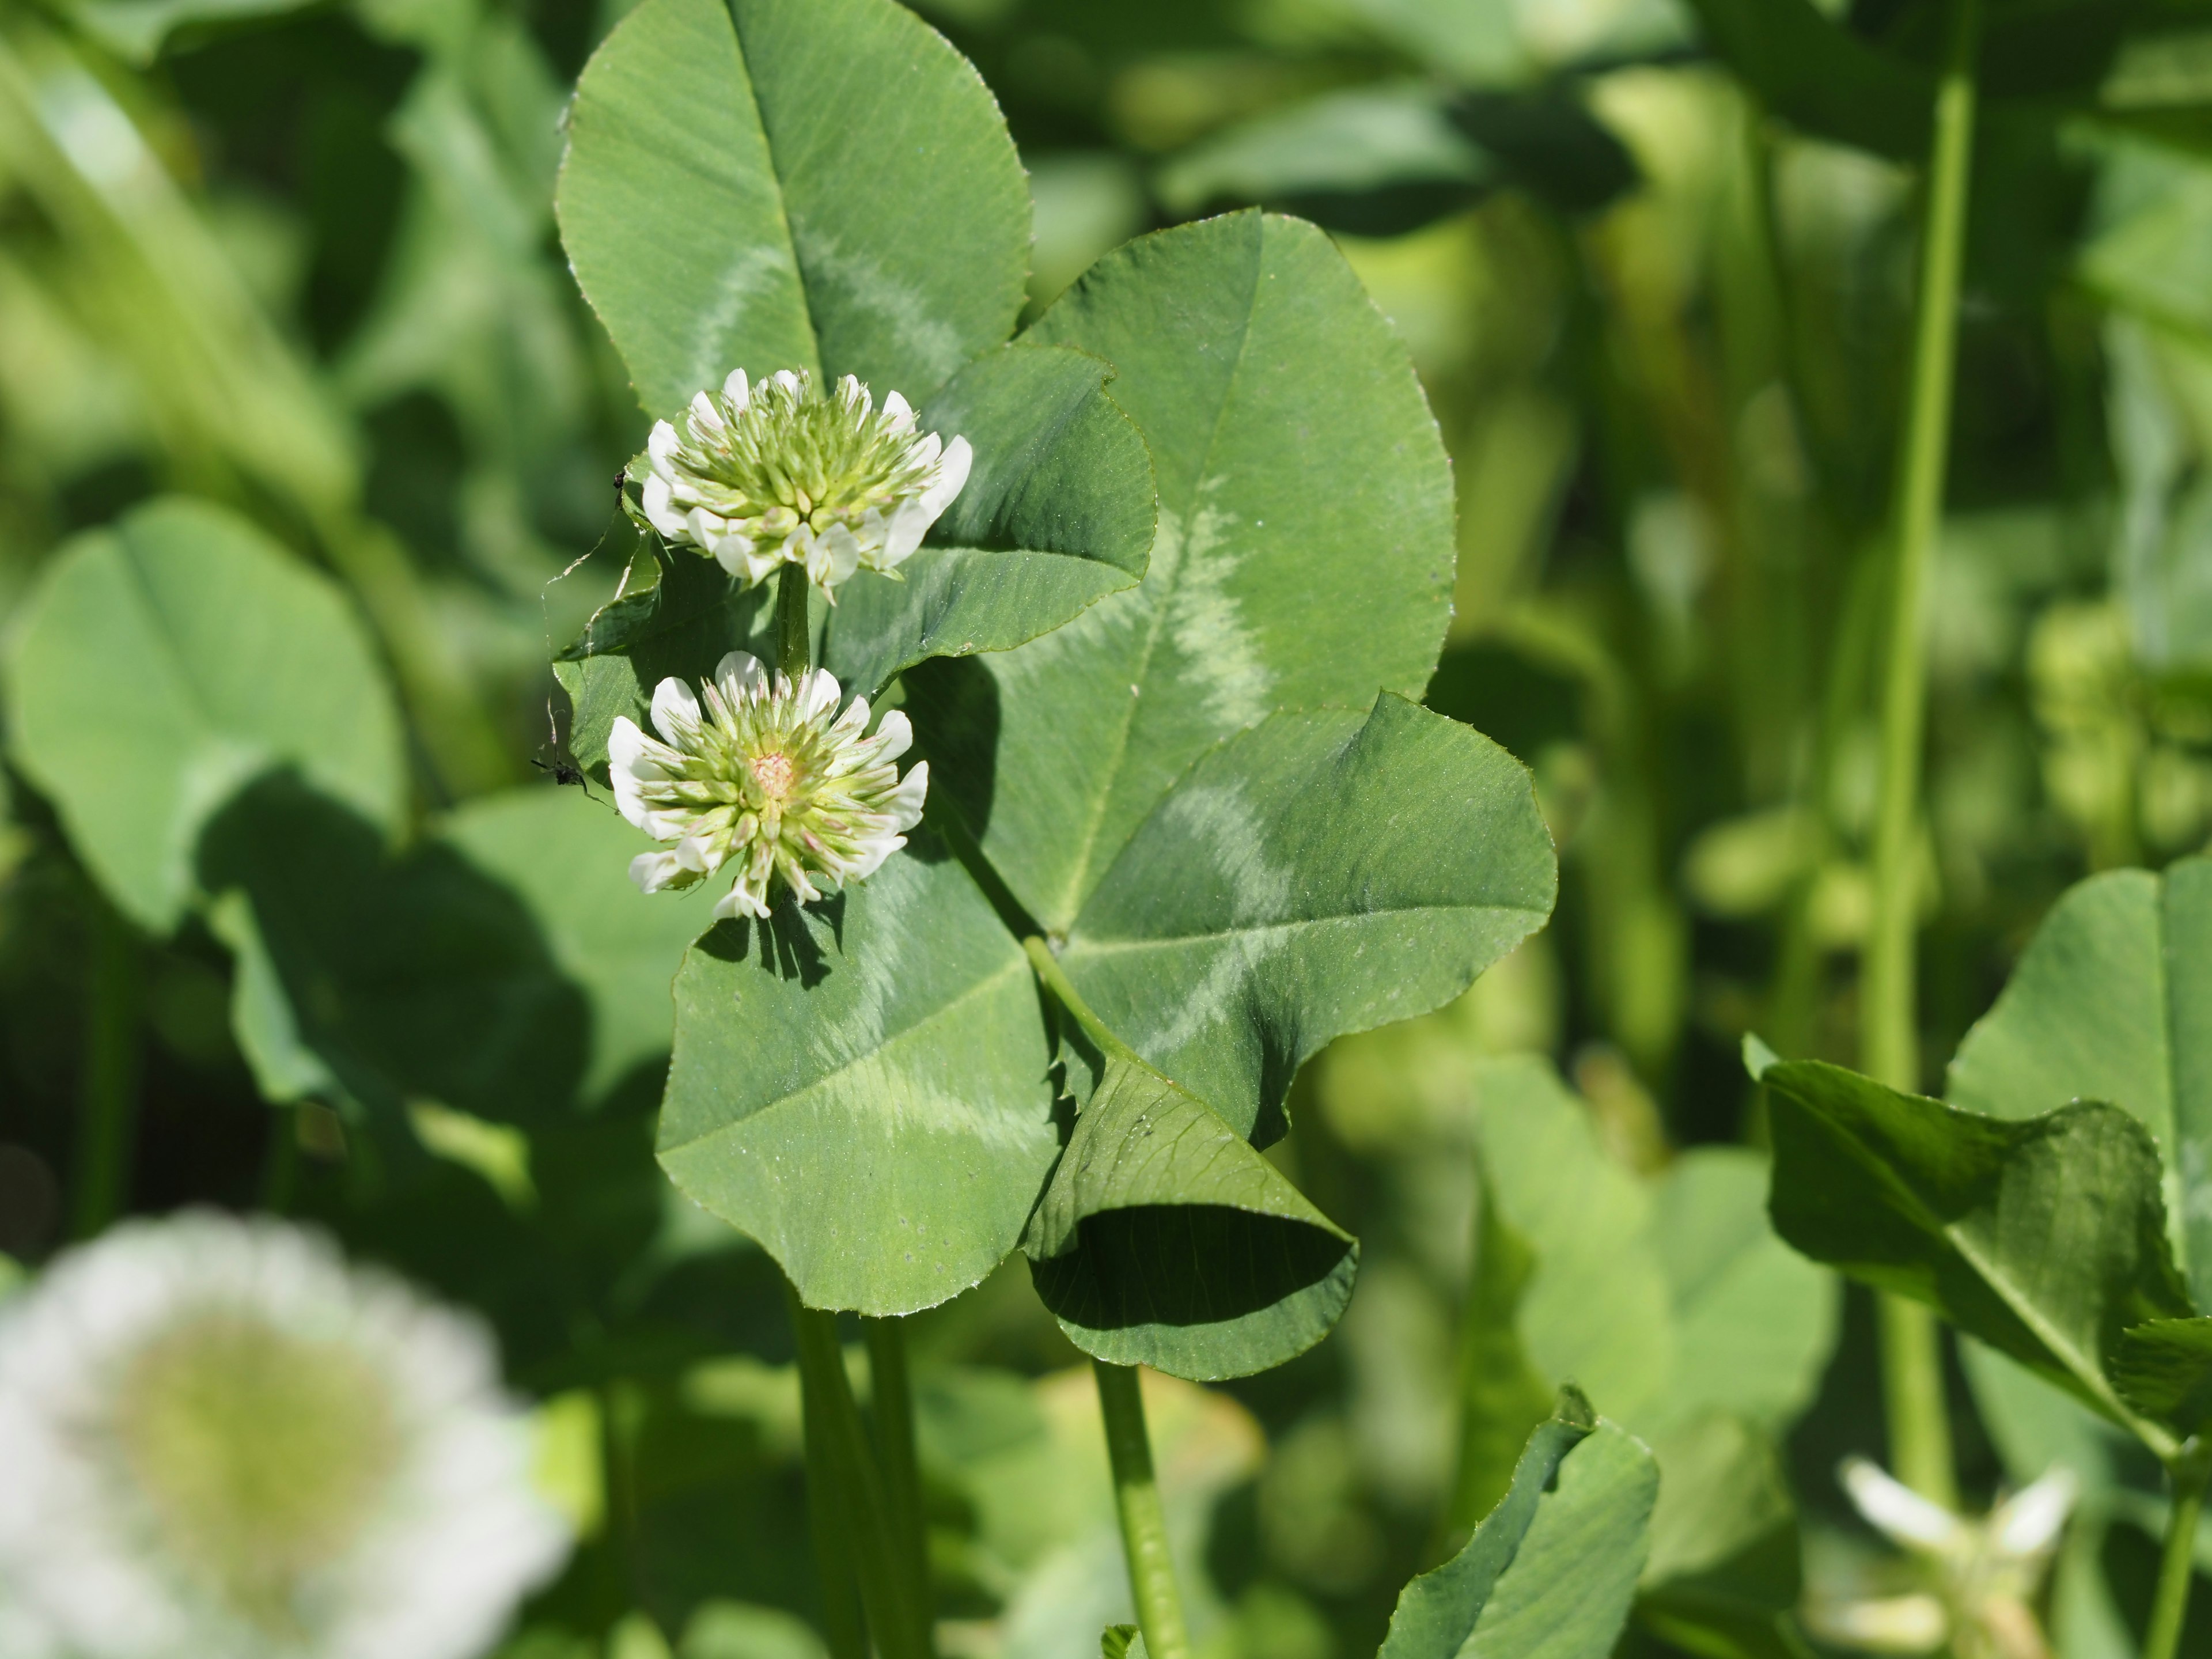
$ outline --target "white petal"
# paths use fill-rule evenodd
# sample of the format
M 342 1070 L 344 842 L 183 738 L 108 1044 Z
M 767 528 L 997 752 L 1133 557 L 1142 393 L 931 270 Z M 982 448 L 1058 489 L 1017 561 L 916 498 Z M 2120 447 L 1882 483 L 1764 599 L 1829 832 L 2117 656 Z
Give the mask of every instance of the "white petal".
M 888 392 L 884 401 L 882 412 L 884 425 L 894 433 L 907 431 L 913 427 L 915 417 L 912 409 L 902 394 L 895 390 Z
M 745 577 L 750 582 L 759 579 L 751 570 L 756 547 L 755 541 L 741 533 L 732 532 L 716 538 L 711 544 L 713 554 L 718 564 L 732 575 Z
M 619 812 L 634 825 L 652 833 L 653 809 L 641 798 L 640 783 L 665 778 L 665 771 L 653 757 L 656 746 L 627 715 L 616 718 L 608 739 L 609 771 Z
M 863 880 L 875 872 L 891 853 L 905 846 L 908 842 L 902 835 L 869 839 L 861 844 L 857 856 L 849 862 L 846 872 L 847 878 L 854 881 Z
M 720 436 L 726 434 L 726 427 L 709 393 L 704 390 L 695 394 L 689 406 L 689 413 L 694 434 Z
M 842 750 L 853 743 L 866 731 L 869 711 L 868 701 L 864 697 L 856 696 L 830 726 L 828 735 L 832 744 Z
M 2078 1495 L 2078 1482 L 2070 1470 L 2062 1466 L 2054 1468 L 2000 1504 L 1990 1518 L 1990 1528 L 1998 1551 L 2017 1559 L 2036 1558 L 2046 1553 L 2054 1544 Z
M 677 844 L 670 855 L 682 868 L 697 875 L 711 874 L 722 860 L 706 843 L 696 836 L 687 836 Z
M 764 897 L 764 884 L 750 882 L 745 874 L 741 873 L 734 884 L 716 903 L 713 914 L 716 920 L 726 920 L 742 916 L 765 919 L 770 913 Z
M 969 477 L 973 461 L 972 447 L 963 436 L 956 436 L 945 448 L 937 477 L 922 497 L 931 507 L 933 518 L 959 495 Z
M 913 828 L 921 822 L 928 782 L 928 764 L 923 761 L 907 772 L 886 806 L 898 828 L 902 830 Z
M 1970 1542 L 1969 1530 L 1960 1518 L 1900 1483 L 1868 1460 L 1855 1457 L 1845 1460 L 1839 1471 L 1843 1484 L 1856 1506 L 1869 1522 L 1896 1542 L 1939 1553 L 1960 1547 Z
M 647 475 L 641 486 L 641 507 L 647 520 L 659 533 L 671 539 L 683 539 L 688 535 L 688 526 L 685 516 L 673 507 L 669 483 L 656 471 Z
M 1836 1644 L 1885 1652 L 1925 1653 L 1942 1646 L 1951 1628 L 1948 1614 L 1940 1598 L 1925 1593 L 1856 1601 L 1808 1604 L 1807 1619 L 1815 1634 Z
M 630 878 L 642 893 L 650 894 L 664 890 L 687 872 L 674 852 L 654 851 L 638 854 L 630 862 L 629 871 Z
M 813 669 L 802 675 L 797 690 L 798 712 L 802 719 L 816 720 L 836 708 L 842 694 L 839 682 L 825 670 Z
M 874 734 L 875 749 L 872 759 L 876 762 L 890 762 L 906 753 L 911 745 L 912 737 L 910 723 L 902 710 L 893 709 L 884 714 Z
M 796 393 L 801 389 L 802 382 L 799 375 L 794 371 L 785 369 L 777 372 L 774 377 L 775 381 L 787 392 Z
M 810 580 L 826 589 L 841 585 L 853 574 L 860 564 L 862 550 L 858 539 L 848 527 L 840 523 L 814 538 L 805 560 Z
M 724 383 L 723 396 L 737 412 L 742 412 L 749 406 L 750 387 L 745 371 L 741 367 L 732 371 Z
M 653 724 L 666 744 L 680 750 L 696 748 L 701 720 L 699 701 L 690 685 L 680 679 L 672 677 L 663 678 L 655 688 L 651 702 L 651 714 Z
M 927 532 L 940 515 L 941 509 L 931 507 L 925 496 L 916 496 L 898 503 L 885 527 L 882 549 L 872 562 L 878 569 L 893 569 L 916 551 Z
M 714 678 L 718 689 L 733 712 L 745 697 L 757 695 L 759 689 L 764 686 L 768 678 L 765 669 L 757 659 L 744 652 L 733 650 L 725 655 L 717 665 Z
M 671 463 L 680 441 L 673 426 L 670 422 L 664 420 L 655 423 L 649 434 L 647 448 L 648 454 L 656 464 Z

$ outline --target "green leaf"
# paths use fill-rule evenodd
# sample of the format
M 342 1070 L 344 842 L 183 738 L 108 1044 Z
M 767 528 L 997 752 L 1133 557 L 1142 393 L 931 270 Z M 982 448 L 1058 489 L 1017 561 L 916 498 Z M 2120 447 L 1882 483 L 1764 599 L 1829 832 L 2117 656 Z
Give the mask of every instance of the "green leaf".
M 1385 693 L 1364 717 L 1349 711 L 1278 715 L 1202 757 L 1134 830 L 1070 929 L 1061 963 L 1078 989 L 1121 1039 L 1264 1145 L 1281 1133 L 1281 1101 L 1299 1064 L 1337 1035 L 1400 1020 L 1446 1002 L 1544 921 L 1556 891 L 1556 860 L 1526 770 L 1503 750 L 1471 729 Z
M 603 1106 L 620 1091 L 656 1095 L 673 1027 L 670 981 L 704 915 L 703 906 L 647 900 L 626 878 L 639 837 L 608 805 L 549 787 L 515 790 L 472 801 L 437 825 L 429 839 L 394 860 L 368 826 L 323 796 L 275 779 L 250 792 L 210 828 L 204 860 L 208 887 L 221 895 L 210 922 L 240 959 L 233 992 L 234 1027 L 265 1097 L 280 1101 L 331 1094 L 384 1111 L 422 1097 L 483 1117 L 535 1121 Z
M 1449 122 L 1439 88 L 1425 82 L 1406 82 L 1335 92 L 1225 128 L 1173 158 L 1157 175 L 1154 187 L 1169 211 L 1186 215 L 1219 201 L 1304 206 L 1315 198 L 1367 198 L 1385 189 L 1435 204 L 1437 215 L 1475 200 L 1494 182 L 1496 170 L 1490 159 Z
M 2184 1435 L 2196 1434 L 2212 1416 L 2212 1317 L 2153 1319 L 2124 1331 L 2113 1364 L 2116 1382 L 2131 1401 L 2150 1414 L 2177 1425 Z
M 1893 156 L 1919 159 L 1928 149 L 1936 82 L 1933 72 L 1887 57 L 1808 0 L 1691 0 L 1711 46 L 1778 114 L 1812 133 Z
M 574 1086 L 580 1103 L 595 1106 L 635 1079 L 645 1079 L 657 1088 L 672 1041 L 674 1017 L 672 982 L 686 950 L 706 921 L 702 906 L 672 895 L 641 896 L 628 878 L 628 863 L 643 846 L 638 833 L 605 803 L 588 803 L 572 792 L 541 787 L 506 792 L 467 803 L 436 826 L 437 842 L 455 851 L 480 875 L 515 896 L 534 919 L 552 964 L 564 980 L 581 992 L 590 1012 L 586 1064 Z
M 1547 1659 L 1601 1659 L 1610 1652 L 1626 1620 L 1644 1560 L 1659 1477 L 1649 1450 L 1618 1427 L 1590 1418 L 1587 1403 L 1570 1395 L 1555 1418 L 1537 1428 L 1516 1468 L 1510 1492 L 1450 1562 L 1413 1580 L 1401 1596 L 1378 1659 L 1453 1659 L 1463 1653 L 1506 1659 L 1540 1653 Z
M 195 26 L 215 26 L 303 9 L 309 0 L 76 0 L 64 7 L 85 30 L 130 61 L 141 66 L 153 63 L 170 33 Z
M 1915 1297 L 2130 1429 L 2162 1456 L 2172 1449 L 2172 1437 L 2130 1408 L 2115 1386 L 2110 1364 L 2120 1329 L 2149 1318 L 2188 1318 L 2192 1312 L 2166 1246 L 2156 1150 L 2138 1121 L 2112 1106 L 2082 1103 L 2022 1122 L 1991 1119 L 1893 1091 L 1837 1066 L 1792 1061 L 1766 1069 L 1775 1152 L 1771 1210 L 1778 1232 L 1796 1249 L 1869 1284 Z
M 1595 211 L 1635 185 L 1639 173 L 1626 148 L 1574 95 L 1547 87 L 1525 92 L 1459 93 L 1433 82 L 1407 81 L 1331 93 L 1212 133 L 1161 169 L 1155 187 L 1170 210 L 1186 215 L 1210 204 L 1259 204 L 1308 216 L 1329 228 L 1369 236 L 1401 234 L 1472 204 L 1499 188 L 1519 186 L 1569 213 Z
M 1779 1626 L 1801 1594 L 1800 1547 L 1795 1510 L 1774 1436 L 1737 1416 L 1717 1411 L 1672 1428 L 1651 1443 L 1662 1476 L 1638 1606 L 1639 1619 L 1690 1652 L 1727 1652 L 1753 1658 L 1792 1652 L 1791 1639 Z
M 23 607 L 4 674 L 11 754 L 26 775 L 52 799 L 80 855 L 122 909 L 142 926 L 163 933 L 178 925 L 196 895 L 195 863 L 204 828 L 253 781 L 284 769 L 361 817 L 372 840 L 394 834 L 406 803 L 406 777 L 398 717 L 370 641 L 343 592 L 234 514 L 206 504 L 173 497 L 137 508 L 112 528 L 78 537 L 48 565 Z
M 1113 397 L 1144 433 L 1158 473 L 1161 526 L 1144 583 L 1015 652 L 910 673 L 908 707 L 936 764 L 932 787 L 952 801 L 1020 903 L 1048 930 L 1066 933 L 1124 847 L 1182 771 L 1218 742 L 1282 708 L 1368 707 L 1379 687 L 1415 697 L 1432 671 L 1447 618 L 1455 553 L 1450 479 L 1437 433 L 1401 346 L 1334 247 L 1311 226 L 1250 212 L 1155 234 L 1108 254 L 1024 338 L 1078 348 L 1116 365 Z M 956 734 L 953 721 L 981 708 L 992 716 Z
M 2162 1152 L 2165 1204 L 2171 1239 L 2198 1304 L 2212 1305 L 2212 860 L 2177 861 L 2162 877 L 2142 871 L 2112 871 L 2071 888 L 2045 917 L 1995 1006 L 1962 1042 L 1947 1078 L 1947 1097 L 1954 1106 L 2008 1119 L 2023 1119 L 2077 1098 L 2111 1102 L 2139 1119 Z
M 392 860 L 374 826 L 289 775 L 266 779 L 244 793 L 207 830 L 200 866 L 205 888 L 225 897 L 217 922 L 244 963 L 237 994 L 248 1056 L 276 1058 L 260 1080 L 279 1099 L 313 1087 L 318 1069 L 356 1103 L 387 1114 L 421 1097 L 486 1118 L 524 1121 L 569 1108 L 585 1065 L 592 1020 L 583 996 L 554 963 L 536 920 L 512 890 L 482 875 L 450 848 L 431 842 Z
M 1574 1379 L 1656 1449 L 1664 1470 L 1674 1455 L 1703 1458 L 1706 1437 L 1731 1436 L 1768 1446 L 1808 1403 L 1834 1343 L 1838 1300 L 1832 1278 L 1789 1250 L 1766 1224 L 1763 1160 L 1739 1149 L 1701 1148 L 1680 1155 L 1657 1181 L 1635 1176 L 1601 1147 L 1590 1111 L 1541 1060 L 1522 1057 L 1487 1061 L 1476 1074 L 1474 1133 L 1484 1200 L 1473 1295 L 1487 1311 L 1486 1330 L 1471 1324 L 1462 1377 L 1462 1449 L 1457 1517 L 1468 1520 L 1500 1492 L 1510 1468 L 1498 1449 L 1528 1432 L 1533 1390 Z M 1764 1509 L 1743 1525 L 1756 1531 L 1770 1520 Z
M 1040 1295 L 1080 1348 L 1116 1364 L 1140 1364 L 1197 1381 L 1247 1375 L 1285 1363 L 1325 1337 L 1350 1297 L 1358 1248 L 1206 1103 L 1139 1060 L 1112 1056 L 1023 1238 Z
M 562 238 L 580 285 L 622 353 L 646 410 L 664 416 L 740 366 L 756 376 L 785 368 L 860 377 L 880 396 L 896 389 L 918 404 L 969 359 L 1007 337 L 1023 300 L 1030 230 L 1028 197 L 1014 149 L 992 97 L 973 70 L 933 30 L 890 0 L 646 0 L 610 33 L 580 78 L 556 202 Z
M 1656 1188 L 1650 1234 L 1670 1293 L 1675 1338 L 1675 1364 L 1650 1412 L 1630 1419 L 1641 1431 L 1663 1437 L 1676 1425 L 1718 1411 L 1771 1431 L 1781 1431 L 1810 1403 L 1836 1339 L 1839 1291 L 1833 1277 L 1809 1265 L 1776 1236 L 1765 1214 L 1769 1171 L 1765 1158 L 1744 1148 L 1701 1147 L 1683 1153 L 1671 1164 Z
M 1862 28 L 1863 10 L 1836 16 L 1811 0 L 1691 0 L 1711 46 L 1778 115 L 1816 135 L 1917 162 L 1927 155 L 1937 65 L 1945 52 L 1952 7 L 1944 0 L 1924 0 L 1883 9 L 1878 21 Z M 2140 7 L 2125 0 L 2039 0 L 2036 4 L 1990 4 L 1983 9 L 1976 71 L 1978 91 L 1989 102 L 2085 100 L 2096 92 Z
M 825 641 L 825 664 L 853 689 L 872 694 L 899 671 L 929 656 L 1009 649 L 1062 624 L 1105 594 L 1133 586 L 1143 574 L 1155 530 L 1157 505 L 1150 459 L 1139 434 L 1104 390 L 1114 372 L 1107 363 L 1065 349 L 1015 346 L 988 354 L 966 368 L 920 411 L 922 428 L 968 438 L 976 459 L 966 487 L 895 578 L 862 570 L 841 589 Z
M 618 516 L 601 545 L 621 554 L 651 547 L 650 565 L 635 560 L 628 568 L 621 590 L 592 617 L 581 635 L 554 660 L 554 672 L 572 704 L 568 748 L 581 766 L 596 769 L 605 763 L 607 739 L 616 719 L 625 714 L 641 726 L 649 721 L 652 690 L 669 676 L 696 681 L 712 674 L 724 653 L 738 648 L 772 663 L 775 657 L 775 584 L 743 586 L 713 562 L 686 549 L 662 548 Z M 632 591 L 629 581 L 643 568 L 657 575 L 651 586 Z
M 1139 1629 L 1133 1625 L 1108 1626 L 1101 1633 L 1101 1659 L 1142 1659 L 1146 1652 Z
M 1506 1493 L 1529 1425 L 1541 1422 L 1551 1407 L 1552 1387 L 1529 1358 L 1516 1320 L 1537 1265 L 1529 1243 L 1505 1222 L 1495 1184 L 1486 1164 L 1479 1161 L 1475 1251 L 1473 1279 L 1461 1316 L 1459 1459 L 1447 1518 L 1455 1525 L 1473 1525 Z
M 1676 1346 L 1669 1285 L 1648 1236 L 1653 1200 L 1647 1186 L 1606 1155 L 1597 1142 L 1592 1116 L 1544 1060 L 1523 1057 L 1497 1062 L 1483 1071 L 1476 1124 L 1478 1159 L 1504 1224 L 1534 1252 L 1528 1291 L 1516 1309 L 1516 1327 L 1536 1374 L 1554 1386 L 1571 1379 L 1618 1420 L 1633 1421 L 1674 1364 Z
M 691 947 L 675 981 L 678 1035 L 659 1134 L 662 1167 L 696 1203 L 759 1241 L 785 1267 L 808 1305 L 888 1316 L 936 1304 L 977 1282 L 1014 1248 L 1058 1151 L 1042 1013 L 1027 959 L 967 872 L 924 830 L 865 883 L 805 909 L 784 896 L 769 922 L 720 924 Z

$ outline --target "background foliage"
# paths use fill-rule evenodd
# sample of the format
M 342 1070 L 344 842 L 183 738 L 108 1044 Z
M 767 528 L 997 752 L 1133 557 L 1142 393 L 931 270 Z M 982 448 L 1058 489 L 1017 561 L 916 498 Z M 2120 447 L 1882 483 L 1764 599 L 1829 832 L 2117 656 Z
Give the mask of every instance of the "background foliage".
M 1330 233 L 1413 358 L 1455 468 L 1459 557 L 1445 657 L 1424 699 L 1531 766 L 1562 867 L 1555 921 L 1446 1010 L 1331 1047 L 1297 1074 L 1273 1160 L 1364 1252 L 1342 1326 L 1293 1364 L 1237 1383 L 1158 1388 L 1152 1420 L 1198 1632 L 1212 1652 L 1289 1659 L 1375 1650 L 1401 1584 L 1510 1489 L 1523 1443 L 1568 1379 L 1652 1448 L 1660 1471 L 1631 1642 L 1763 1656 L 1802 1583 L 1841 1595 L 1879 1572 L 1832 1476 L 1843 1451 L 1881 1452 L 1866 1304 L 1782 1247 L 1763 1221 L 1767 1120 L 1737 1056 L 1751 1030 L 1786 1055 L 1850 1060 L 1873 793 L 1878 562 L 1906 339 L 1930 8 L 1614 0 L 933 0 L 925 13 L 976 64 L 1011 125 L 1036 211 L 1026 290 L 1013 256 L 925 381 L 989 349 L 1126 237 L 1255 202 L 1308 216 Z M 85 1220 L 80 1101 L 120 1086 L 142 1107 L 127 1204 L 286 1205 L 492 1316 L 589 1544 L 516 1641 L 517 1656 L 812 1653 L 790 1344 L 769 1265 L 670 1192 L 652 1158 L 673 974 L 692 919 L 637 900 L 621 874 L 634 837 L 531 768 L 562 754 L 569 717 L 545 666 L 609 590 L 592 550 L 644 418 L 553 237 L 566 92 L 621 0 L 52 0 L 0 13 L 0 573 L 9 767 L 0 890 L 0 1249 L 35 1262 Z M 2098 1095 L 2171 1136 L 2201 1114 L 2192 1029 L 2148 1032 L 2115 1077 L 2098 1050 L 2197 878 L 2113 875 L 2070 897 L 2053 924 L 2097 975 L 2034 963 L 1942 1079 L 2058 895 L 2089 872 L 2172 860 L 2212 833 L 2212 86 L 2201 8 L 2161 3 L 1996 8 L 1975 173 L 1949 504 L 1935 578 L 1923 994 L 1929 1092 L 2009 1117 Z M 1006 1655 L 1089 1654 L 1124 1597 L 1088 1380 L 1018 1263 L 915 1327 L 934 1559 L 954 1640 Z M 2143 1624 L 2162 1499 L 2140 1452 L 1993 1351 L 1964 1343 L 1952 1395 L 1973 1496 L 2067 1458 L 2088 1487 L 2051 1614 L 2064 1659 L 2129 1654 Z M 919 213 L 950 189 L 1016 242 L 1016 168 L 979 127 L 973 172 L 884 186 Z M 1141 930 L 1085 872 L 1008 867 L 1026 902 Z M 165 589 L 136 551 L 147 536 L 188 538 L 225 581 Z M 562 201 L 582 281 L 623 282 L 622 250 L 579 240 L 594 181 L 571 177 Z M 788 349 L 896 380 L 900 344 L 860 332 Z M 1067 592 L 1125 584 L 1127 528 L 1060 567 Z M 216 624 L 240 644 L 227 678 L 197 678 L 162 648 Z M 827 131 L 934 116 L 872 97 L 817 113 Z M 1295 397 L 1329 436 L 1328 340 Z M 2112 1000 L 2077 1042 L 2059 1017 L 2093 980 Z M 895 641 L 842 671 L 867 680 L 921 653 Z M 644 396 L 659 410 L 704 376 L 671 363 Z M 1163 507 L 1184 512 L 1197 486 L 1158 457 Z M 973 693 L 957 672 L 916 678 L 917 700 Z M 620 707 L 583 701 L 578 753 Z

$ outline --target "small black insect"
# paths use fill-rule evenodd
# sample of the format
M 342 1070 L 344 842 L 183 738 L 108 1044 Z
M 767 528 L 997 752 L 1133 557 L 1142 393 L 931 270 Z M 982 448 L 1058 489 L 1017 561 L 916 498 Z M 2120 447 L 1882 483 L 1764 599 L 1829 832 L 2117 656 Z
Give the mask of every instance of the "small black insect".
M 532 759 L 532 766 L 550 775 L 556 787 L 576 786 L 583 788 L 587 799 L 597 799 L 592 794 L 590 779 L 560 736 L 549 694 L 547 703 L 549 740 L 540 756 Z

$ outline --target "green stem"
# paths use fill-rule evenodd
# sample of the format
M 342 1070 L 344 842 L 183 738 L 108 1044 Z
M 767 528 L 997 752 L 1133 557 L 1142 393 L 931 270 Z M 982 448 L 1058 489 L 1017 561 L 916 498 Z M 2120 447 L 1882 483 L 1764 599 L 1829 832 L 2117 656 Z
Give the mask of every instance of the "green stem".
M 1127 1566 L 1149 1659 L 1188 1659 L 1190 1649 L 1169 1548 L 1163 1509 L 1155 1480 L 1137 1370 L 1094 1359 L 1094 1371 L 1103 1419 Z M 1043 938 L 1031 935 L 1023 942 L 1036 974 L 1072 1018 L 1106 1054 L 1142 1063 L 1075 991 Z
M 928 1614 L 908 1581 L 893 1533 L 884 1482 L 852 1393 L 833 1314 L 805 1307 L 787 1278 L 785 1285 L 801 1373 L 811 1507 L 823 1516 L 814 1527 L 818 1545 L 825 1525 L 835 1528 L 843 1548 L 834 1547 L 823 1562 L 826 1590 L 847 1572 L 856 1583 L 869 1630 L 882 1659 L 932 1659 L 932 1637 Z
M 1155 1479 L 1137 1369 L 1094 1360 L 1094 1371 L 1103 1413 L 1125 1554 L 1139 1624 L 1150 1659 L 1189 1659 L 1190 1649 L 1168 1542 L 1164 1511 Z
M 832 1659 L 870 1659 L 858 1577 L 839 1503 L 836 1501 L 836 1475 L 825 1426 L 830 1409 L 809 1379 L 802 1376 L 802 1406 L 806 1480 L 811 1499 L 808 1508 L 809 1528 L 822 1588 L 824 1634 Z
M 1939 1327 L 1934 1313 L 1923 1304 L 1885 1292 L 1878 1300 L 1884 1400 L 1892 1470 L 1905 1485 L 1947 1509 L 1958 1504 Z
M 928 1568 L 927 1545 L 915 1428 L 914 1409 L 903 1319 L 890 1316 L 863 1321 L 870 1363 L 871 1400 L 877 1447 L 882 1467 L 889 1522 L 915 1603 L 925 1610 L 933 1606 Z
M 1130 1060 L 1140 1059 L 1103 1022 L 1073 988 L 1044 939 L 1031 935 L 1022 942 L 1036 973 L 1082 1030 L 1107 1054 Z
M 88 1014 L 71 1219 L 73 1237 L 87 1239 L 99 1233 L 127 1206 L 138 1112 L 140 967 L 137 944 L 130 927 L 97 891 L 88 895 L 89 945 Z
M 1924 210 L 1909 402 L 1901 437 L 1893 504 L 1893 555 L 1881 717 L 1881 775 L 1873 853 L 1874 907 L 1861 974 L 1862 1064 L 1866 1072 L 1893 1088 L 1917 1092 L 1920 1081 L 1915 975 L 1918 799 L 1926 713 L 1925 608 L 1929 566 L 1939 528 L 1946 473 L 1976 92 L 1973 69 L 1978 32 L 1978 0 L 1954 0 L 1946 66 L 1938 91 Z M 1885 1395 L 1889 1413 L 1892 1455 L 1899 1478 L 1937 1502 L 1956 1501 L 1937 1334 L 1927 1310 L 1886 1298 L 1883 1311 Z
M 778 634 L 778 671 L 794 681 L 810 667 L 809 604 L 811 583 L 803 567 L 787 563 L 780 573 L 776 609 Z
M 2204 1498 L 2208 1474 L 2212 1474 L 2212 1455 L 2192 1443 L 2168 1464 L 2171 1505 L 2150 1620 L 2142 1651 L 2142 1659 L 2173 1659 L 2184 1626 L 2195 1567 L 2195 1538 Z
M 1881 712 L 1880 788 L 1874 847 L 1874 913 L 1863 969 L 1863 1057 L 1867 1072 L 1895 1089 L 1917 1090 L 1919 1081 L 1914 969 L 1918 788 L 1926 706 L 1925 608 L 1929 566 L 1938 532 L 1946 471 L 1974 103 L 1972 63 L 1978 0 L 1955 0 L 1949 62 L 1938 94 L 1935 143 L 1926 199 L 1910 400 L 1902 436 L 1893 508 L 1893 554 Z

